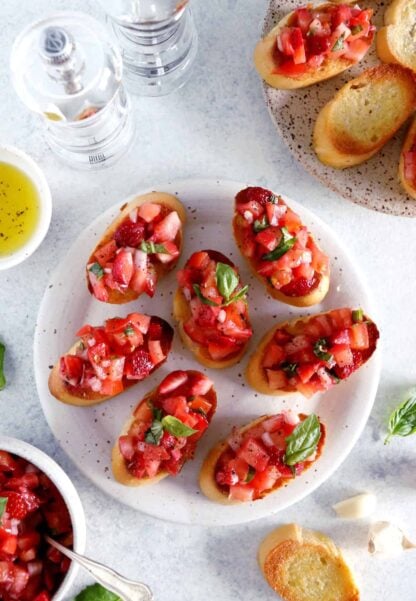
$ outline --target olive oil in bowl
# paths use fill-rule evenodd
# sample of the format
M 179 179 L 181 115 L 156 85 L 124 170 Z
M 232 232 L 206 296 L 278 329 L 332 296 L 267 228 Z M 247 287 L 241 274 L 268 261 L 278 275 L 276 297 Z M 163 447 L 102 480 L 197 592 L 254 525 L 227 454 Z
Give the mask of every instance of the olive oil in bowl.
M 40 218 L 40 200 L 38 191 L 34 183 L 25 172 L 13 165 L 0 161 L 0 258 L 12 255 L 26 244 L 35 232 Z

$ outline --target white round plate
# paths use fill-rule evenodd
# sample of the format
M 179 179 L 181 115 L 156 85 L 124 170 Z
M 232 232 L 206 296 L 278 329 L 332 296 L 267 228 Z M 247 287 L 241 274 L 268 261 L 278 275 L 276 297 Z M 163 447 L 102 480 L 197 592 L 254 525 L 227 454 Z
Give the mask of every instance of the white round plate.
M 75 332 L 85 323 L 99 325 L 107 318 L 139 310 L 161 316 L 172 323 L 172 296 L 176 287 L 175 272 L 162 280 L 153 299 L 146 297 L 124 306 L 104 305 L 90 295 L 84 281 L 85 264 L 95 243 L 118 212 L 123 201 L 103 213 L 81 234 L 59 266 L 48 285 L 39 311 L 34 346 L 34 358 L 37 388 L 45 415 L 51 429 L 64 449 L 84 474 L 109 495 L 129 506 L 154 516 L 181 523 L 214 525 L 246 522 L 278 511 L 305 497 L 332 474 L 349 453 L 365 425 L 375 397 L 380 371 L 379 352 L 360 370 L 349 379 L 324 395 L 307 400 L 297 394 L 274 398 L 255 393 L 245 382 L 243 374 L 248 357 L 265 331 L 274 324 L 311 311 L 292 308 L 269 298 L 260 283 L 251 276 L 233 240 L 231 226 L 234 196 L 246 183 L 222 181 L 190 180 L 162 184 L 155 189 L 178 195 L 186 207 L 188 215 L 184 251 L 178 266 L 183 265 L 191 253 L 199 249 L 218 249 L 231 258 L 240 269 L 243 282 L 250 282 L 249 309 L 255 334 L 247 354 L 239 364 L 226 370 L 208 370 L 197 363 L 176 334 L 172 351 L 166 363 L 149 378 L 112 400 L 89 408 L 81 408 L 61 403 L 50 395 L 47 384 L 50 368 L 73 343 Z M 202 460 L 211 446 L 227 435 L 233 425 L 242 425 L 263 414 L 271 414 L 292 406 L 297 412 L 317 412 L 327 426 L 327 439 L 324 454 L 310 470 L 273 494 L 253 503 L 222 507 L 206 499 L 198 489 L 198 474 Z M 208 431 L 198 446 L 195 459 L 187 463 L 178 477 L 165 479 L 153 486 L 134 488 L 122 486 L 113 479 L 110 462 L 111 450 L 124 423 L 139 400 L 168 373 L 176 369 L 200 369 L 214 380 L 218 396 L 218 410 Z M 314 307 L 314 312 L 345 306 L 363 307 L 369 315 L 374 315 L 373 306 L 363 281 L 354 263 L 329 227 L 299 204 L 287 199 L 290 206 L 299 213 L 331 258 L 332 277 L 330 291 L 322 305 Z
M 376 53 L 374 40 L 372 47 L 364 59 L 352 68 L 329 80 L 301 89 L 289 91 L 275 89 L 264 83 L 263 88 L 269 112 L 278 131 L 294 156 L 306 170 L 317 178 L 325 185 L 345 198 L 370 209 L 390 214 L 416 217 L 416 202 L 409 197 L 399 183 L 398 174 L 399 159 L 406 128 L 402 128 L 374 157 L 360 165 L 342 170 L 336 169 L 323 165 L 317 158 L 312 146 L 312 132 L 317 117 L 320 111 L 342 86 L 367 68 L 380 64 Z M 263 35 L 267 33 L 287 14 L 300 6 L 299 0 L 270 0 L 263 27 Z M 373 21 L 379 29 L 383 24 L 383 16 L 387 3 L 383 0 L 375 0 L 370 3 L 363 3 L 374 10 Z M 325 0 L 317 1 L 313 4 L 323 4 Z

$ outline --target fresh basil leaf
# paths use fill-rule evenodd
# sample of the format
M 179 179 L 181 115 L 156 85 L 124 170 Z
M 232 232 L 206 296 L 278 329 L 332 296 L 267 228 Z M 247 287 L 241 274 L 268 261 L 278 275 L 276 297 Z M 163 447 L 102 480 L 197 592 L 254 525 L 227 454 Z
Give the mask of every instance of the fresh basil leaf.
M 388 425 L 388 434 L 384 441 L 385 445 L 389 442 L 392 436 L 400 436 L 405 437 L 415 433 L 416 431 L 416 391 L 414 391 L 411 397 L 399 405 L 390 415 Z
M 5 345 L 2 343 L 0 343 L 0 390 L 4 389 L 6 385 L 6 380 L 4 372 L 4 367 L 5 349 Z
M 321 430 L 319 420 L 315 414 L 310 414 L 305 420 L 298 424 L 290 436 L 286 437 L 286 448 L 284 461 L 286 465 L 293 466 L 306 459 L 315 452 L 321 436 Z
M 229 300 L 232 294 L 238 285 L 239 279 L 233 268 L 229 265 L 219 262 L 218 261 L 216 268 L 216 281 L 218 290 L 222 297 L 227 301 Z
M 99 584 L 95 582 L 95 584 L 88 586 L 84 589 L 75 597 L 74 601 L 122 601 L 120 597 L 109 591 Z
M 130 336 L 134 335 L 135 332 L 133 327 L 130 325 L 129 325 L 125 328 L 124 333 L 126 336 Z
M 361 32 L 363 29 L 362 25 L 358 24 L 351 27 L 351 32 L 354 36 L 355 35 Z
M 343 49 L 344 47 L 344 34 L 342 34 L 337 40 L 333 46 L 332 48 L 332 52 L 337 52 Z
M 269 225 L 266 214 L 262 216 L 261 220 L 257 219 L 254 221 L 253 226 L 254 231 L 257 233 L 269 227 Z
M 154 419 L 151 426 L 147 431 L 145 435 L 145 442 L 155 445 L 159 445 L 161 439 L 163 435 L 163 425 L 161 421 Z
M 360 307 L 359 309 L 355 310 L 352 311 L 352 319 L 354 323 L 362 322 L 363 320 L 363 311 Z
M 161 421 L 162 419 L 162 409 L 158 408 L 153 405 L 152 406 L 153 419 L 157 421 Z
M 93 263 L 89 269 L 89 271 L 93 273 L 98 279 L 101 279 L 104 275 L 104 271 L 100 264 L 97 262 L 95 263 Z
M 293 247 L 296 241 L 296 237 L 291 235 L 285 227 L 282 227 L 281 230 L 282 236 L 280 241 L 277 247 L 272 251 L 263 255 L 262 258 L 263 260 L 272 261 L 277 260 Z
M 249 286 L 247 284 L 230 299 L 221 305 L 223 306 L 227 306 L 239 300 L 243 300 L 246 298 L 246 294 L 248 290 Z
M 291 377 L 296 375 L 296 372 L 298 365 L 299 364 L 295 363 L 283 362 L 280 367 Z
M 316 341 L 314 345 L 313 351 L 316 357 L 324 361 L 329 361 L 333 358 L 332 354 L 327 352 L 328 342 L 325 338 L 321 338 Z
M 201 301 L 204 304 L 211 306 L 219 306 L 218 304 L 212 301 L 204 296 L 203 295 L 198 284 L 193 284 L 193 289 L 196 295 Z
M 185 424 L 175 417 L 170 415 L 166 415 L 162 420 L 162 424 L 164 429 L 170 433 L 177 437 L 188 437 L 192 435 L 198 431 L 191 428 Z
M 247 475 L 245 481 L 245 483 L 248 483 L 252 481 L 256 473 L 256 469 L 251 466 L 249 466 L 248 474 Z
M 142 241 L 139 249 L 148 254 L 153 254 L 157 253 L 166 254 L 170 254 L 167 250 L 165 246 L 161 244 L 157 244 L 151 241 L 150 242 Z
M 0 521 L 2 517 L 7 505 L 8 499 L 7 497 L 1 497 L 0 495 Z

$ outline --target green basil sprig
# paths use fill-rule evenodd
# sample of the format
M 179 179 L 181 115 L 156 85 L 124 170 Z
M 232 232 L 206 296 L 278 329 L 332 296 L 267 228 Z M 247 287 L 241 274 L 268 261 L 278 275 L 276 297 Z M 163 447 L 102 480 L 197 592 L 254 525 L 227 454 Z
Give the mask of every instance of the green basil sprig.
M 392 436 L 400 436 L 405 437 L 415 433 L 416 431 L 416 391 L 413 391 L 412 395 L 395 409 L 390 415 L 388 425 L 388 434 L 385 439 L 384 444 L 388 444 Z
M 223 303 L 218 304 L 204 296 L 198 284 L 193 284 L 194 291 L 203 304 L 206 304 L 210 306 L 223 307 L 227 306 L 241 299 L 245 299 L 248 289 L 248 285 L 245 286 L 233 295 L 239 283 L 239 278 L 232 267 L 224 263 L 218 262 L 216 268 L 216 282 L 218 290 L 222 297 L 225 299 Z
M 0 497 L 0 521 L 6 509 L 7 501 L 8 503 L 8 498 L 6 497 Z
M 158 446 L 165 430 L 176 437 L 189 437 L 198 431 L 191 428 L 175 417 L 170 415 L 167 415 L 162 418 L 162 410 L 153 407 L 153 420 L 152 424 L 145 434 L 145 442 Z
M 106 589 L 101 585 L 97 583 L 88 586 L 84 589 L 75 597 L 74 601 L 122 601 L 118 596 Z
M 4 389 L 6 385 L 6 380 L 4 372 L 4 367 L 5 349 L 5 345 L 2 343 L 0 343 L 0 390 Z
M 260 219 L 256 219 L 253 224 L 253 231 L 257 233 L 263 230 L 268 228 L 269 226 L 268 220 L 266 215 L 262 215 L 264 216 Z
M 104 271 L 100 264 L 98 262 L 94 262 L 89 269 L 89 271 L 93 273 L 97 278 L 97 279 L 101 279 L 104 275 Z
M 288 230 L 284 227 L 280 228 L 282 236 L 280 241 L 277 247 L 272 251 L 263 255 L 261 259 L 268 261 L 273 261 L 278 259 L 281 257 L 293 247 L 296 241 L 296 237 L 291 235 Z
M 140 250 L 148 254 L 153 254 L 157 253 L 166 254 L 170 254 L 167 250 L 165 246 L 162 244 L 157 244 L 151 241 L 150 242 L 142 241 L 140 245 Z
M 298 424 L 290 436 L 286 437 L 286 448 L 284 461 L 287 466 L 294 466 L 298 463 L 305 460 L 315 452 L 321 436 L 321 431 L 319 419 L 315 414 L 310 414 L 305 420 Z
M 256 469 L 251 466 L 249 466 L 248 472 L 246 477 L 245 479 L 245 483 L 248 483 L 252 481 L 256 473 Z
M 352 313 L 352 319 L 354 323 L 358 323 L 363 321 L 363 311 L 360 307 L 359 309 L 353 310 Z
M 196 295 L 201 301 L 204 304 L 211 306 L 215 306 L 215 307 L 219 306 L 218 304 L 211 300 L 205 297 L 202 293 L 199 285 L 197 284 L 193 284 L 193 289 Z
M 342 34 L 336 41 L 332 48 L 332 52 L 337 52 L 343 49 L 344 47 L 344 34 Z
M 285 362 L 280 365 L 280 366 L 283 370 L 283 371 L 289 375 L 289 377 L 292 377 L 296 375 L 297 371 L 298 363 L 293 363 Z
M 332 354 L 328 352 L 328 343 L 326 339 L 324 338 L 320 338 L 315 342 L 313 350 L 315 356 L 324 361 L 329 361 L 333 358 Z

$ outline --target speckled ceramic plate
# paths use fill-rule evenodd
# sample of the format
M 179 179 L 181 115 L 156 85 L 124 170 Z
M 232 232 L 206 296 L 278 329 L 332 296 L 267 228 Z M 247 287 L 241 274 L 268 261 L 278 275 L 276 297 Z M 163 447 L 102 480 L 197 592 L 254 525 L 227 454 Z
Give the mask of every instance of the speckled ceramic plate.
M 125 306 L 104 305 L 88 293 L 84 278 L 85 263 L 93 245 L 116 214 L 123 200 L 103 213 L 81 234 L 59 266 L 48 285 L 39 311 L 34 346 L 34 359 L 37 387 L 44 412 L 51 429 L 64 449 L 82 471 L 98 486 L 119 501 L 154 516 L 179 522 L 215 525 L 245 522 L 282 510 L 310 493 L 335 471 L 352 448 L 367 421 L 376 393 L 380 368 L 378 353 L 359 371 L 348 380 L 322 396 L 307 400 L 299 395 L 273 398 L 255 393 L 245 383 L 243 376 L 247 356 L 237 366 L 224 370 L 208 370 L 197 363 L 176 334 L 172 352 L 164 365 L 150 377 L 111 401 L 88 408 L 79 408 L 61 403 L 50 395 L 47 384 L 50 368 L 73 343 L 75 333 L 84 323 L 101 324 L 106 317 L 129 314 L 133 309 L 159 315 L 172 323 L 172 296 L 176 286 L 174 272 L 161 282 L 154 298 L 142 298 Z M 218 505 L 206 499 L 198 489 L 198 474 L 202 460 L 210 447 L 227 435 L 233 425 L 242 425 L 263 414 L 276 413 L 287 406 L 304 413 L 316 411 L 327 426 L 327 439 L 325 451 L 313 468 L 287 486 L 259 501 L 230 507 Z M 194 461 L 187 463 L 178 478 L 167 478 L 153 486 L 134 488 L 124 487 L 113 480 L 110 464 L 110 453 L 123 424 L 138 401 L 170 371 L 176 369 L 201 369 L 214 380 L 218 396 L 218 410 L 207 433 L 200 442 Z M 182 266 L 193 251 L 203 248 L 216 248 L 227 255 L 240 267 L 243 281 L 250 283 L 249 298 L 250 313 L 255 334 L 247 354 L 253 352 L 259 339 L 274 324 L 308 311 L 287 306 L 269 298 L 260 283 L 251 276 L 236 247 L 231 234 L 234 195 L 247 183 L 193 180 L 159 185 L 156 189 L 176 194 L 181 198 L 188 211 L 184 253 L 178 265 Z M 288 199 L 289 204 L 302 216 L 331 258 L 332 277 L 330 291 L 323 303 L 315 308 L 316 312 L 343 306 L 362 306 L 370 315 L 374 315 L 373 305 L 354 261 L 342 246 L 337 235 L 326 225 L 302 206 Z
M 344 84 L 367 68 L 379 64 L 375 48 L 375 41 L 367 56 L 360 63 L 349 70 L 331 79 L 303 89 L 290 91 L 273 89 L 267 84 L 263 84 L 264 93 L 269 111 L 276 126 L 290 150 L 303 167 L 328 187 L 347 199 L 371 209 L 389 214 L 416 217 L 416 202 L 409 197 L 402 188 L 398 179 L 398 171 L 399 157 L 407 126 L 401 129 L 383 148 L 379 153 L 363 164 L 343 170 L 338 170 L 325 166 L 318 160 L 312 147 L 312 131 L 318 114 L 322 108 Z M 298 0 L 271 0 L 264 22 L 263 35 L 271 30 L 283 17 L 301 4 Z M 374 21 L 378 28 L 383 25 L 383 14 L 387 3 L 382 0 L 363 3 L 375 9 Z M 313 3 L 320 4 L 324 1 Z

